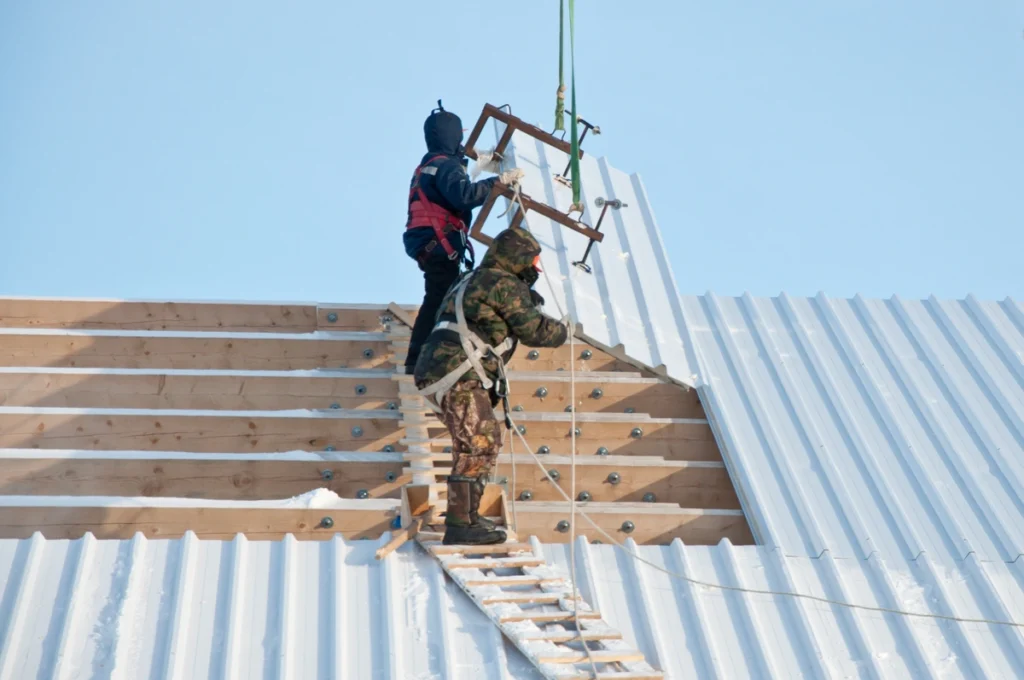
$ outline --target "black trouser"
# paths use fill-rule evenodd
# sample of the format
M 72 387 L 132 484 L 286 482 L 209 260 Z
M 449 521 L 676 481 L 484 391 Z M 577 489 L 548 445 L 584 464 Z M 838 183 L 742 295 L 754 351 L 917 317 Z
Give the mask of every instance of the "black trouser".
M 460 259 L 450 260 L 441 247 L 436 247 L 419 262 L 420 268 L 424 273 L 425 295 L 412 331 L 406 364 L 409 373 L 415 366 L 421 348 L 434 326 L 437 313 L 445 295 L 460 273 Z

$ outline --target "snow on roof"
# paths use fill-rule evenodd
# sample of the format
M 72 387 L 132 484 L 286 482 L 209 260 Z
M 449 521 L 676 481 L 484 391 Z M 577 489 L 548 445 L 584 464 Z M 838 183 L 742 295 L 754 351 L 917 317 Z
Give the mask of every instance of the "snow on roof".
M 640 178 L 614 169 L 604 159 L 586 155 L 581 162 L 584 222 L 596 224 L 595 198 L 622 199 L 629 207 L 608 211 L 601 231 L 607 236 L 591 253 L 592 275 L 572 265 L 583 254 L 589 239 L 532 212 L 528 223 L 544 247 L 547 276 L 537 283 L 551 315 L 568 308 L 589 336 L 612 347 L 621 343 L 626 354 L 652 368 L 662 363 L 669 376 L 697 387 L 758 542 L 798 555 L 816 556 L 825 551 L 844 557 L 914 558 L 925 551 L 935 559 L 964 560 L 971 552 L 982 559 L 1012 561 L 1024 552 L 1024 310 L 1017 301 L 939 300 L 801 298 L 784 295 L 773 298 L 680 295 Z M 552 178 L 564 169 L 568 156 L 517 131 L 509 162 L 526 170 L 522 191 L 565 212 L 571 203 L 571 190 Z
M 540 676 L 455 585 L 447 581 L 437 561 L 410 543 L 383 562 L 374 558 L 375 549 L 387 541 L 301 541 L 201 541 L 191 535 L 175 540 L 98 541 L 90 535 L 74 542 L 37 537 L 0 541 L 0 677 L 207 678 L 501 678 L 533 680 Z M 577 576 L 583 596 L 670 678 L 825 677 L 947 678 L 1014 677 L 1024 665 L 1024 646 L 1019 629 L 982 624 L 949 622 L 853 610 L 781 596 L 727 592 L 695 585 L 644 566 L 611 546 L 579 543 Z M 678 541 L 670 546 L 629 546 L 654 563 L 695 579 L 761 589 L 791 590 L 870 605 L 957 616 L 1024 620 L 1024 560 L 1011 564 L 970 559 L 958 567 L 940 566 L 924 556 L 915 561 L 790 557 L 762 547 L 684 546 Z M 558 569 L 568 570 L 567 546 L 536 546 Z

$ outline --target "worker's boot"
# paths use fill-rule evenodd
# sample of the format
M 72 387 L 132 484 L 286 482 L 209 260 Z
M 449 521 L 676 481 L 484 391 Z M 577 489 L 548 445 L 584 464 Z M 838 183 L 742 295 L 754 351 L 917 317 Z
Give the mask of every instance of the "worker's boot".
M 479 514 L 479 506 L 482 500 L 484 489 L 486 485 L 486 478 L 483 474 L 474 479 L 472 486 L 473 502 L 471 502 L 471 511 L 470 515 L 471 525 L 482 527 L 490 531 L 494 531 L 497 525 L 485 516 Z
M 474 495 L 473 488 L 476 478 L 452 475 L 448 477 L 448 501 L 445 524 L 446 528 L 443 544 L 487 545 L 505 542 L 505 532 L 486 529 L 481 525 L 473 526 L 471 518 L 479 506 L 479 496 Z

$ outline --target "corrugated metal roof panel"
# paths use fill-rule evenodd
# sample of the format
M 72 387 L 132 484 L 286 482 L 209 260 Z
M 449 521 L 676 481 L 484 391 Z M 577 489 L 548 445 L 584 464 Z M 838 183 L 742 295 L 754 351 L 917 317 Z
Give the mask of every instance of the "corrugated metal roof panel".
M 571 265 L 583 255 L 588 239 L 533 213 L 529 224 L 546 249 L 550 280 L 537 283 L 551 314 L 557 313 L 555 301 L 573 313 L 589 336 L 612 347 L 621 343 L 629 356 L 653 368 L 664 362 L 668 376 L 697 385 L 748 517 L 760 542 L 794 554 L 866 557 L 874 552 L 911 559 L 926 550 L 934 558 L 960 560 L 973 552 L 983 559 L 1012 561 L 1024 552 L 1024 312 L 1017 301 L 865 299 L 775 297 L 680 296 L 641 179 L 615 170 L 603 159 L 586 156 L 581 163 L 586 222 L 596 223 L 595 197 L 622 199 L 629 207 L 609 211 L 602 229 L 607 238 L 591 252 L 592 275 Z M 517 132 L 511 162 L 526 170 L 523 191 L 567 211 L 572 193 L 552 178 L 564 168 L 567 156 Z
M 536 672 L 444 575 L 436 561 L 411 544 L 380 563 L 373 556 L 379 541 L 275 542 L 201 541 L 191 536 L 178 540 L 97 541 L 90 536 L 76 541 L 47 541 L 36 535 L 32 540 L 0 540 L 0 677 L 109 678 L 457 678 L 539 678 Z M 671 678 L 800 677 L 967 678 L 1016 677 L 1024 664 L 1022 630 L 984 624 L 964 624 L 847 609 L 783 596 L 728 592 L 691 584 L 649 568 L 610 546 L 580 544 L 577 576 L 584 596 Z M 645 560 L 698 580 L 748 588 L 793 591 L 869 605 L 968 617 L 1024 620 L 1024 560 L 1011 564 L 970 559 L 955 567 L 941 566 L 924 556 L 915 561 L 789 557 L 762 547 L 687 547 L 678 542 L 670 546 L 632 546 Z M 568 570 L 568 545 L 543 546 L 548 561 Z

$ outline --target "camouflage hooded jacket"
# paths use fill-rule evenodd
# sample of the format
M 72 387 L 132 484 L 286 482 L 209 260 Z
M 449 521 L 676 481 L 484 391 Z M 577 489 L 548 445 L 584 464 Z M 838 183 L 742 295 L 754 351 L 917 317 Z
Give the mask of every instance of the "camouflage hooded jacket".
M 538 311 L 531 300 L 530 287 L 538 276 L 532 264 L 542 248 L 528 231 L 516 228 L 503 231 L 494 240 L 478 268 L 465 276 L 470 276 L 463 302 L 467 325 L 485 342 L 495 347 L 510 336 L 528 347 L 558 347 L 566 342 L 567 327 Z M 451 331 L 433 331 L 422 349 L 415 370 L 415 380 L 420 389 L 439 380 L 458 368 L 467 358 L 455 333 Z M 458 281 L 448 292 L 441 305 L 437 320 L 455 321 L 455 301 Z M 497 374 L 497 360 L 491 358 L 482 360 L 483 367 L 493 381 Z M 459 381 L 478 380 L 476 373 L 471 369 Z

